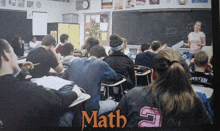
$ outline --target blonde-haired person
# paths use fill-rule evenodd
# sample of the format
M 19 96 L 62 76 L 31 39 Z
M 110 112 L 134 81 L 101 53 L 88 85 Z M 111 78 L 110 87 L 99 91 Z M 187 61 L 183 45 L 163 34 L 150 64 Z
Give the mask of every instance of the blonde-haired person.
M 121 51 L 121 52 L 125 54 L 125 51 L 127 46 L 127 42 L 126 38 L 120 38 L 122 39 L 124 43 L 122 48 Z M 109 51 L 109 54 L 112 54 L 113 52 L 111 48 Z
M 151 78 L 152 83 L 146 87 L 136 87 L 131 90 L 124 96 L 115 110 L 116 111 L 120 108 L 120 115 L 124 115 L 127 119 L 126 127 L 156 127 L 179 126 L 204 125 L 213 123 L 212 122 L 211 118 L 198 95 L 194 91 L 191 85 L 190 81 L 182 64 L 182 59 L 179 53 L 175 51 L 167 50 L 160 50 L 154 59 L 155 63 L 152 72 Z
M 198 21 L 196 21 L 193 27 L 194 27 L 194 32 L 189 33 L 188 37 L 188 41 L 187 45 L 185 42 L 184 45 L 185 46 L 190 47 L 190 57 L 191 59 L 195 57 L 195 54 L 199 52 L 200 50 L 201 52 L 202 47 L 206 45 L 206 38 L 205 34 L 201 31 L 202 22 Z

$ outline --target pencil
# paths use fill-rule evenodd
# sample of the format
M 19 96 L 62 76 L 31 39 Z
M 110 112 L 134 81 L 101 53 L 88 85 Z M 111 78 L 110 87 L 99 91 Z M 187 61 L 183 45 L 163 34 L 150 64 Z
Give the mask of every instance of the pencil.
M 36 64 L 32 64 L 35 66 L 41 64 L 39 63 L 34 63 Z

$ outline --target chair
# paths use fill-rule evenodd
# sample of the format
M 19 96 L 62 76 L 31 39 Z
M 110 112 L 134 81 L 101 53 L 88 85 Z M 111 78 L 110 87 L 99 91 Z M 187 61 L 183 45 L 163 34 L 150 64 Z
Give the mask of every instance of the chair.
M 116 87 L 120 86 L 122 98 L 124 95 L 124 91 L 122 86 L 122 82 L 123 84 L 126 80 L 126 77 L 120 74 L 117 74 L 116 80 L 112 81 L 102 81 L 101 84 L 102 86 L 106 87 L 107 92 L 106 90 L 107 98 L 108 100 L 109 96 L 109 87 Z
M 150 68 L 145 66 L 138 65 L 134 65 L 135 75 L 135 85 L 138 86 L 137 77 L 141 77 L 146 76 L 147 78 L 147 85 L 150 84 L 150 80 L 149 75 L 151 72 Z

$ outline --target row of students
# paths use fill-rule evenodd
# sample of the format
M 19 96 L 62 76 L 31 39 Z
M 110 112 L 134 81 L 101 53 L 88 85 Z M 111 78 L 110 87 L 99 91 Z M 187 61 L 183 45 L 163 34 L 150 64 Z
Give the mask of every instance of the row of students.
M 64 113 L 65 109 L 75 100 L 76 100 L 81 93 L 80 88 L 73 88 L 73 90 L 67 93 L 59 93 L 58 91 L 45 89 L 43 86 L 39 86 L 35 84 L 28 81 L 21 81 L 29 69 L 37 68 L 30 62 L 26 62 L 22 65 L 22 69 L 19 68 L 17 61 L 17 57 L 13 49 L 7 41 L 3 39 L 0 39 L 0 90 L 1 94 L 0 103 L 0 111 L 1 109 L 0 118 L 0 128 L 4 130 L 36 130 L 40 127 L 45 127 L 58 126 L 59 120 L 59 116 Z M 46 39 L 43 39 L 43 43 L 44 43 Z M 43 48 L 45 52 L 47 51 Z
M 116 109 L 120 109 L 124 111 L 123 113 L 128 119 L 127 127 L 139 126 L 135 114 L 140 114 L 140 111 L 147 111 L 151 112 L 157 110 L 159 111 L 157 113 L 159 120 L 163 123 L 155 126 L 182 125 L 193 125 L 192 121 L 197 121 L 193 124 L 204 124 L 211 123 L 211 121 L 208 114 L 204 113 L 204 107 L 201 103 L 201 101 L 192 89 L 187 76 L 183 65 L 178 53 L 171 51 L 165 50 L 167 51 L 160 51 L 155 57 L 154 70 L 152 74 L 152 84 L 145 88 L 133 89 L 123 98 L 119 105 Z M 117 67 L 123 65 L 128 59 L 120 52 L 123 46 L 123 41 L 120 37 L 116 35 L 112 35 L 110 38 L 110 45 L 113 53 L 104 59 L 104 61 L 97 60 L 96 58 L 101 58 L 94 53 L 102 53 L 104 48 L 98 45 L 91 48 L 88 52 L 88 58 L 83 58 L 74 60 L 69 66 L 63 75 L 63 78 L 72 80 L 79 83 L 86 84 L 86 85 L 80 87 L 94 87 L 93 90 L 88 88 L 88 92 L 92 95 L 92 104 L 88 101 L 86 109 L 91 112 L 93 110 L 98 110 L 99 106 L 98 102 L 100 98 L 98 95 L 93 95 L 99 93 L 100 89 L 98 86 L 100 85 L 101 76 L 105 76 L 111 72 L 113 73 L 112 77 L 106 77 L 113 80 L 117 72 L 114 68 L 114 64 L 118 63 L 114 61 L 121 58 L 121 65 L 115 66 Z M 43 47 L 45 54 L 50 54 L 51 57 L 53 54 L 58 63 L 61 62 L 56 59 L 58 58 L 54 48 L 55 41 L 50 35 L 46 35 L 42 41 Z M 109 68 L 108 73 L 103 73 L 103 75 L 98 74 L 94 78 L 93 76 L 87 77 L 88 76 L 87 72 L 93 71 L 93 73 L 89 73 L 91 76 L 100 71 L 101 65 L 107 65 L 102 68 Z M 143 104 L 143 110 L 129 110 L 129 106 L 141 108 L 139 105 L 129 105 L 135 103 Z M 163 100 L 167 94 L 172 101 L 170 108 L 166 107 L 166 99 Z M 173 99 L 177 97 L 169 96 L 169 93 L 174 95 L 181 95 L 182 99 Z M 146 103 L 154 103 L 152 104 L 147 104 L 143 102 L 139 103 L 143 97 L 143 100 L 150 100 Z M 183 104 L 176 104 L 176 101 L 180 101 L 183 103 L 185 102 L 187 106 Z M 99 66 L 94 66 L 92 65 L 96 63 L 104 63 Z M 139 127 L 144 126 L 149 126 L 145 122 L 141 122 L 144 123 Z M 191 117 L 191 120 L 186 121 L 186 116 Z M 136 94 L 140 100 L 136 101 L 135 92 L 137 92 Z M 93 63 L 87 64 L 85 63 L 91 61 L 98 61 Z M 81 67 L 76 68 L 79 62 L 81 63 Z M 98 82 L 95 85 L 89 85 L 94 82 Z M 154 110 L 150 110 L 149 106 L 156 109 Z M 174 112 L 175 115 L 169 114 L 169 112 Z M 145 116 L 137 116 L 144 119 Z M 105 60 L 107 60 L 111 58 L 109 63 Z M 184 95 L 185 92 L 189 94 L 190 95 Z M 195 111 L 200 111 L 200 113 L 196 113 Z M 107 55 L 102 55 L 100 56 L 104 57 Z M 172 81 L 175 77 L 176 81 Z M 148 99 L 144 97 L 152 97 Z M 174 109 L 179 108 L 179 111 Z M 126 78 L 129 79 L 130 75 Z M 90 69 L 88 66 L 92 66 Z M 71 73 L 75 70 L 75 73 Z M 147 106 L 145 109 L 144 105 Z M 88 81 L 90 79 L 93 81 Z M 180 90 L 175 90 L 177 88 Z M 183 115 L 178 115 L 182 113 Z M 89 69 L 88 71 L 84 70 Z M 110 65 L 112 62 L 112 66 Z M 85 68 L 81 68 L 85 66 Z M 190 101 L 190 103 L 186 102 Z

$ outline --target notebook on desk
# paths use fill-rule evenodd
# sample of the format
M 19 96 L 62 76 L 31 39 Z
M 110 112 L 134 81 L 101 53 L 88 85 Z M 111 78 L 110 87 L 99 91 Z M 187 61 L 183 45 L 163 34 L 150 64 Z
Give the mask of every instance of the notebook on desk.
M 58 91 L 61 88 L 67 85 L 69 85 L 73 84 L 73 82 L 68 80 L 63 79 L 59 77 L 53 76 L 43 76 L 45 77 L 31 79 L 31 81 L 37 84 L 37 85 L 41 85 L 45 87 L 46 88 L 53 89 Z M 69 107 L 72 107 L 78 104 L 87 100 L 91 97 L 89 94 L 83 93 L 74 101 L 73 101 Z M 73 88 L 76 86 L 77 86 L 76 84 Z

